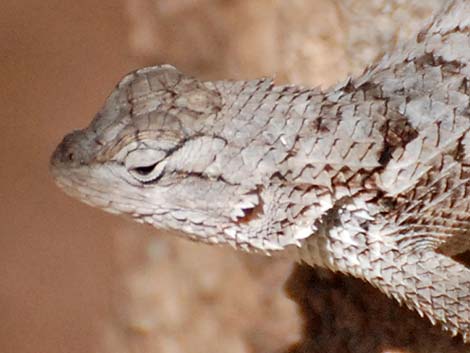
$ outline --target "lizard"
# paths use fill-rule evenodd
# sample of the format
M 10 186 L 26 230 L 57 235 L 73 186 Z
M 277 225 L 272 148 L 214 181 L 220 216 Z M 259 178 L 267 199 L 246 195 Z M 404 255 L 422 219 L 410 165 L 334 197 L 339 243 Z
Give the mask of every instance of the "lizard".
M 149 224 L 195 241 L 213 244 L 227 244 L 237 249 L 272 254 L 279 253 L 305 263 L 360 278 L 454 335 L 460 335 L 465 342 L 470 342 L 470 269 L 460 256 L 470 250 L 470 9 L 470 0 L 450 0 L 414 38 L 388 53 L 358 76 L 326 89 L 276 84 L 269 78 L 240 81 L 229 80 L 207 81 L 188 76 L 170 65 L 160 65 L 138 69 L 125 76 L 117 85 L 88 127 L 67 134 L 51 156 L 50 169 L 57 184 L 68 194 L 86 203 L 113 213 L 124 214 L 139 222 Z

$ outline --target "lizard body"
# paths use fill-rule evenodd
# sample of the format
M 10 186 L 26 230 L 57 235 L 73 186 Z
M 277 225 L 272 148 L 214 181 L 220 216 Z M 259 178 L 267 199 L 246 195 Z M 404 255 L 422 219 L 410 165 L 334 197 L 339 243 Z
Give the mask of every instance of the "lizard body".
M 88 128 L 66 135 L 52 156 L 51 169 L 58 184 L 72 196 L 111 212 L 127 214 L 140 222 L 175 231 L 196 241 L 228 244 L 247 251 L 286 252 L 305 262 L 362 278 L 454 334 L 461 334 L 466 342 L 470 340 L 470 269 L 457 260 L 458 255 L 470 250 L 470 110 L 470 1 L 456 0 L 451 2 L 408 44 L 385 56 L 361 75 L 324 91 L 291 85 L 278 87 L 269 79 L 246 81 L 201 81 L 185 75 L 168 65 L 140 69 L 123 78 Z

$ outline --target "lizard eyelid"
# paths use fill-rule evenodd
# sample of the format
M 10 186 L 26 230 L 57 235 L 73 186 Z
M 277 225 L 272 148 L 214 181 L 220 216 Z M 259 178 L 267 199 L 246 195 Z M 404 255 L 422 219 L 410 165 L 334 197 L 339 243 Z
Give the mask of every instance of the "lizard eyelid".
M 135 179 L 141 183 L 150 183 L 156 181 L 162 174 L 166 164 L 164 160 L 168 154 L 164 151 L 153 149 L 138 149 L 129 153 L 125 161 L 125 166 L 129 174 Z
M 144 176 L 148 175 L 153 171 L 157 164 L 158 163 L 156 163 L 146 166 L 136 167 L 132 169 L 135 172 L 140 175 Z
M 164 167 L 165 163 L 156 162 L 156 163 L 148 165 L 139 166 L 131 168 L 128 171 L 134 179 L 138 181 L 143 184 L 149 184 L 154 183 L 161 179 L 164 173 Z

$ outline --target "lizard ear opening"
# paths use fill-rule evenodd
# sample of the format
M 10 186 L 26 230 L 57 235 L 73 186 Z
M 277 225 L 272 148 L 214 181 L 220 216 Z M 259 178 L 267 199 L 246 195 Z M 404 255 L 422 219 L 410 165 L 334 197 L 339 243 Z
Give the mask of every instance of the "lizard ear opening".
M 238 218 L 236 222 L 239 224 L 246 224 L 255 219 L 263 216 L 264 213 L 263 208 L 263 202 L 261 198 L 258 204 L 252 207 L 247 208 L 243 208 L 242 210 L 244 214 L 242 217 Z

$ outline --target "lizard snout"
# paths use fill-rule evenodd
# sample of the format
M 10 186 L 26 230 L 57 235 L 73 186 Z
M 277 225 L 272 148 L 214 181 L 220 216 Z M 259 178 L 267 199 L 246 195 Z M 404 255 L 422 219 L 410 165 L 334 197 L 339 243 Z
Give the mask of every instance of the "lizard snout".
M 86 146 L 88 140 L 85 133 L 81 130 L 77 130 L 65 136 L 61 143 L 58 145 L 53 154 L 50 161 L 50 166 L 52 171 L 57 170 L 67 169 L 80 166 L 86 164 L 90 159 L 89 147 Z

